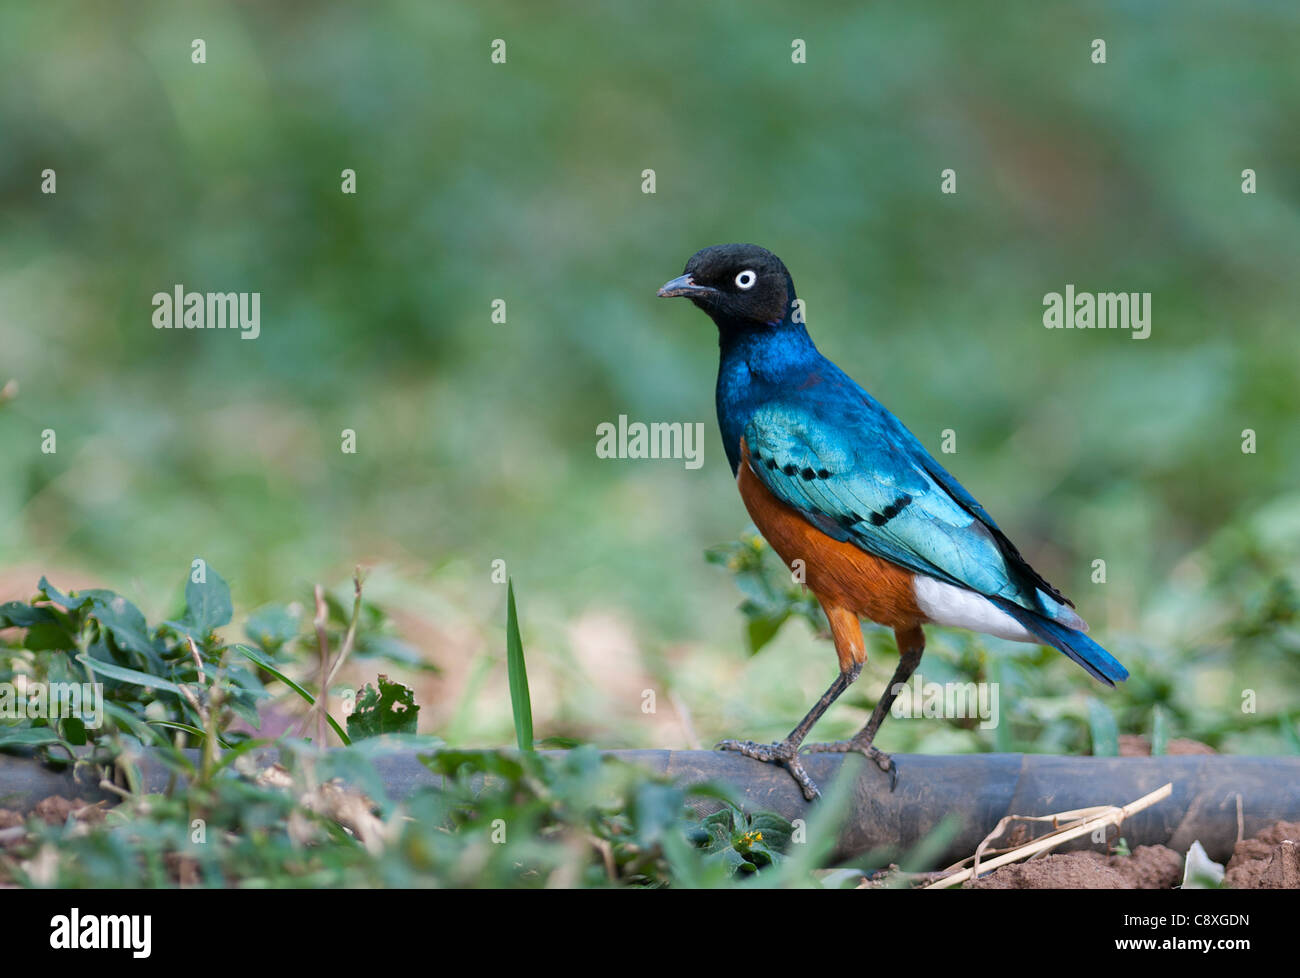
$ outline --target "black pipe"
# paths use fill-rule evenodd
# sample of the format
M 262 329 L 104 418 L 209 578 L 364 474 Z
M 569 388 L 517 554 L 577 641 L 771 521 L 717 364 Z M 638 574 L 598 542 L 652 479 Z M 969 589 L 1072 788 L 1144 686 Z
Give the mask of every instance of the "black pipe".
M 857 755 L 847 758 L 856 770 L 849 810 L 834 857 L 839 861 L 882 850 L 902 855 L 925 840 L 948 815 L 956 815 L 960 827 L 935 864 L 943 866 L 969 854 L 1006 814 L 1039 815 L 1100 805 L 1124 805 L 1172 781 L 1172 795 L 1126 820 L 1119 832 L 1130 846 L 1162 844 L 1182 852 L 1198 839 L 1212 859 L 1227 860 L 1238 837 L 1238 802 L 1242 837 L 1248 838 L 1279 820 L 1300 821 L 1300 757 L 1253 757 L 1214 755 L 1109 758 L 1014 754 L 895 755 L 899 773 L 896 790 L 890 791 L 888 776 Z M 687 784 L 713 780 L 736 785 L 748 809 L 773 811 L 789 819 L 808 819 L 812 809 L 785 770 L 727 752 L 699 751 L 627 750 L 607 753 Z M 101 790 L 85 764 L 80 772 L 51 770 L 28 758 L 0 755 L 0 806 L 26 811 L 47 795 L 119 800 Z M 392 799 L 402 799 L 421 787 L 440 787 L 441 781 L 409 750 L 377 755 L 373 761 Z M 843 755 L 807 755 L 805 765 L 812 777 L 827 791 L 847 759 Z M 163 791 L 171 773 L 147 753 L 140 765 L 144 791 Z M 1092 844 L 1086 837 L 1061 848 L 1086 848 Z M 277 755 L 272 751 L 264 755 L 268 764 Z

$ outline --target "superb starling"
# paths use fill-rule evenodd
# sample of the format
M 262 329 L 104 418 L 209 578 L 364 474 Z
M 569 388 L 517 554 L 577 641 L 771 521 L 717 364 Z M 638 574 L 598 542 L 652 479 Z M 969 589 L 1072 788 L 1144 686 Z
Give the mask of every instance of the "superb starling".
M 1057 648 L 1106 685 L 1128 678 L 1125 667 L 1083 633 L 1088 628 L 1065 597 L 1028 564 L 987 512 L 898 419 L 816 349 L 805 328 L 791 275 L 778 257 L 756 245 L 734 244 L 705 248 L 689 258 L 683 274 L 658 289 L 661 297 L 685 296 L 710 316 L 718 328 L 721 355 L 716 392 L 717 415 L 725 449 L 743 500 L 756 526 L 787 565 L 803 567 L 805 581 L 827 615 L 841 671 L 822 697 L 783 741 L 771 745 L 730 739 L 717 745 L 759 760 L 784 764 L 810 801 L 819 791 L 800 763 L 800 748 L 811 727 L 861 672 L 866 656 L 859 616 L 894 629 L 901 662 L 863 729 L 848 741 L 805 746 L 806 751 L 862 751 L 895 779 L 898 773 L 891 758 L 873 746 L 874 738 L 898 691 L 916 669 L 924 650 L 924 623 L 958 626 L 1011 640 L 1046 644 Z

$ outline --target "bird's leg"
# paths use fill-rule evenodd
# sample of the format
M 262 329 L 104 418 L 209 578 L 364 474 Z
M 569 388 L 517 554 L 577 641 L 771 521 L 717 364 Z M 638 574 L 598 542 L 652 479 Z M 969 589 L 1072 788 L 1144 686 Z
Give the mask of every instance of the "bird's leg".
M 810 802 L 820 795 L 820 791 L 803 767 L 799 759 L 800 746 L 813 726 L 835 700 L 860 674 L 863 665 L 859 662 L 852 664 L 847 672 L 842 670 L 823 695 L 800 722 L 783 741 L 771 744 L 759 744 L 752 741 L 724 740 L 717 744 L 717 749 L 735 751 L 754 759 L 769 763 L 778 763 L 784 766 L 799 785 L 806 799 Z
M 811 801 L 820 795 L 818 788 L 803 768 L 799 758 L 799 748 L 813 726 L 840 694 L 859 677 L 866 657 L 859 619 L 854 612 L 819 597 L 829 622 L 839 661 L 840 673 L 823 695 L 785 740 L 777 744 L 762 745 L 749 741 L 726 740 L 718 744 L 718 749 L 737 751 L 755 759 L 784 765 L 800 786 L 806 799 Z
M 897 768 L 892 758 L 873 745 L 874 738 L 897 696 L 898 692 L 912 676 L 920 662 L 924 649 L 924 634 L 919 625 L 905 631 L 900 629 L 895 629 L 896 639 L 900 652 L 900 661 L 889 683 L 879 699 L 867 724 L 851 740 L 828 743 L 809 744 L 805 749 L 809 752 L 839 752 L 858 751 L 870 758 L 881 770 L 890 775 L 891 792 L 897 783 Z

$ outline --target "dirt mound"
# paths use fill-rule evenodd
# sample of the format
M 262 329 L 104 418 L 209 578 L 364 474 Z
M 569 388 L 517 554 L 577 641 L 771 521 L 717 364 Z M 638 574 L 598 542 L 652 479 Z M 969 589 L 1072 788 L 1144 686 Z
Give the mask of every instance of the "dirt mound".
M 1259 833 L 1255 838 L 1238 842 L 1227 866 L 1225 885 L 1231 888 L 1300 888 L 1300 822 L 1279 822 Z
M 1215 749 L 1201 742 L 1185 738 L 1173 738 L 1166 743 L 1165 755 L 1212 755 L 1218 753 Z M 1121 734 L 1118 739 L 1119 756 L 1125 757 L 1134 756 L 1150 756 L 1152 752 L 1150 740 L 1143 735 Z
M 1165 846 L 1140 846 L 1130 856 L 1106 855 L 1088 851 L 1055 854 L 1002 867 L 976 881 L 968 881 L 963 888 L 980 889 L 1152 889 L 1171 888 L 1181 885 L 1184 857 Z M 1224 885 L 1229 888 L 1300 888 L 1300 822 L 1278 822 L 1251 839 L 1238 842 L 1226 869 Z
M 1130 856 L 1110 856 L 1088 851 L 1054 854 L 1026 862 L 1004 866 L 978 880 L 963 884 L 966 889 L 1161 889 L 1174 887 L 1181 879 L 1183 859 L 1179 853 L 1163 846 L 1139 846 Z
M 92 803 L 79 799 L 70 799 L 59 796 L 50 796 L 36 803 L 32 813 L 51 825 L 63 824 L 70 816 L 80 822 L 96 824 L 104 820 L 105 814 L 102 802 Z M 0 846 L 14 845 L 26 838 L 24 828 L 27 816 L 18 811 L 0 808 Z

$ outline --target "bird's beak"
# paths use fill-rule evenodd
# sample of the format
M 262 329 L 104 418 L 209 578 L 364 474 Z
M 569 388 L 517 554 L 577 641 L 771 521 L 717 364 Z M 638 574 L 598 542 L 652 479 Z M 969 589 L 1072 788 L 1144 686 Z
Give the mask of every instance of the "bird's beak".
M 700 296 L 718 291 L 710 287 L 696 284 L 690 274 L 685 274 L 665 283 L 657 292 L 658 297 L 693 296 Z

